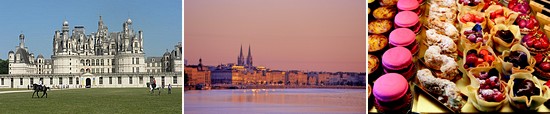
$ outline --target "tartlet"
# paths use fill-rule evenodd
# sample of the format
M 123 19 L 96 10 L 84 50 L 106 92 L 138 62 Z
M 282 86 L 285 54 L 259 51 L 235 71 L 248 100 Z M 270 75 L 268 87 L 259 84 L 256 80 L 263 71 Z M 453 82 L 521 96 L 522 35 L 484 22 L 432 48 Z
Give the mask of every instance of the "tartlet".
M 386 36 L 377 34 L 373 34 L 375 35 L 369 35 L 368 37 L 368 41 L 369 45 L 368 48 L 368 52 L 374 52 L 379 51 L 385 48 L 388 44 L 388 38 Z
M 380 5 L 385 6 L 394 6 L 398 4 L 396 3 L 400 0 L 380 0 Z
M 376 9 L 372 12 L 374 17 L 377 19 L 390 19 L 394 18 L 397 13 L 397 9 L 393 6 L 383 6 L 381 7 L 380 7 Z
M 391 30 L 393 23 L 392 21 L 388 20 L 374 20 L 376 21 L 372 21 L 368 23 L 368 32 L 372 34 L 384 34 Z
M 380 64 L 378 57 L 374 56 L 375 55 L 368 54 L 368 73 L 370 74 L 375 71 L 376 71 L 379 66 L 379 62 Z

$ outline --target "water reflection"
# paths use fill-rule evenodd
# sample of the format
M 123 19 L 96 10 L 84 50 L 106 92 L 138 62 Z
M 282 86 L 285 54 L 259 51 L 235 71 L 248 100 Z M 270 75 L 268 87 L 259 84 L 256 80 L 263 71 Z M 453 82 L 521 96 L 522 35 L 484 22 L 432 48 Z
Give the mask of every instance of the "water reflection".
M 365 101 L 366 97 L 366 91 L 363 89 L 239 89 L 237 90 L 221 90 L 199 91 L 186 91 L 184 94 L 184 99 L 185 113 L 243 113 L 244 110 L 247 113 L 264 113 L 268 112 L 281 113 L 366 113 L 366 105 Z

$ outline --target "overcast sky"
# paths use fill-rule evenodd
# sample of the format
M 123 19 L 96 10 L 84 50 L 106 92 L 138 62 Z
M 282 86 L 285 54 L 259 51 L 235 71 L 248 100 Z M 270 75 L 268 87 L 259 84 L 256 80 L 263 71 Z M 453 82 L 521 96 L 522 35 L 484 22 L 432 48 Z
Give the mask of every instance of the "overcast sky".
M 324 71 L 342 71 L 365 72 L 366 60 L 365 0 L 186 0 L 184 4 L 184 26 L 185 30 L 184 41 L 184 55 L 189 64 L 198 64 L 198 59 L 202 58 L 203 64 L 212 65 L 231 63 L 236 63 L 241 44 L 243 47 L 243 55 L 247 56 L 249 44 L 251 48 L 255 66 L 264 66 L 272 69 L 285 70 Z
M 2 40 L 0 43 L 0 59 L 7 59 L 7 53 L 11 50 L 15 50 L 15 46 L 19 45 L 19 34 L 24 33 L 26 37 L 25 42 L 30 51 L 36 55 L 42 54 L 48 59 L 52 54 L 52 48 L 54 32 L 61 29 L 63 20 L 66 19 L 69 23 L 71 31 L 76 24 L 85 26 L 86 34 L 97 31 L 99 16 L 101 15 L 105 25 L 109 28 L 109 32 L 117 32 L 122 30 L 122 23 L 131 18 L 133 22 L 133 26 L 136 32 L 140 29 L 143 30 L 144 42 L 144 50 L 147 57 L 152 56 L 161 56 L 168 49 L 172 50 L 175 44 L 182 41 L 182 3 L 178 0 L 157 1 L 145 0 L 2 0 L 0 3 L 0 35 Z

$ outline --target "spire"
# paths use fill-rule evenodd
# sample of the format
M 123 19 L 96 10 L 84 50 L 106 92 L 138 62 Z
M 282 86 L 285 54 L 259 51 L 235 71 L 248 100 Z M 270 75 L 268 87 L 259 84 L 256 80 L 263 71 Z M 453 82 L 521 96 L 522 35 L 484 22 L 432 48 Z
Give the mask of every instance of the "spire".
M 249 44 L 248 57 L 251 57 L 251 46 Z
M 248 55 L 247 58 L 246 65 L 250 67 L 252 67 L 253 63 L 252 65 L 253 62 L 252 61 L 251 49 L 251 46 L 249 45 Z
M 20 42 L 20 44 L 19 44 L 21 48 L 24 48 L 24 37 L 25 37 L 23 33 L 22 32 L 19 36 Z
M 101 14 L 99 17 L 98 25 L 98 29 L 103 29 L 103 22 Z
M 242 51 L 242 45 L 241 43 L 240 51 L 240 55 L 238 57 L 237 65 L 239 66 L 243 66 L 245 62 L 244 59 L 244 57 Z

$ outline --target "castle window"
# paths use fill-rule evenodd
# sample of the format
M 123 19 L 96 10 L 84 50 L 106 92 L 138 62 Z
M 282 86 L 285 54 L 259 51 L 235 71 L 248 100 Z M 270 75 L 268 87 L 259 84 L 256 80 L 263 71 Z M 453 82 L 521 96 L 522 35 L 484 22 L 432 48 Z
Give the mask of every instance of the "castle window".
M 139 58 L 136 58 L 136 64 L 141 64 L 139 62 Z
M 23 78 L 20 78 L 20 85 L 23 85 Z
M 73 84 L 73 77 L 69 77 L 69 84 Z
M 30 84 L 34 84 L 34 82 L 33 78 L 30 78 Z
M 163 75 L 161 78 L 161 83 L 163 87 L 165 83 L 165 77 Z
M 53 85 L 53 78 L 50 78 L 50 85 Z
M 103 77 L 99 77 L 99 84 L 103 84 Z
M 140 76 L 139 79 L 139 84 L 143 84 L 143 76 Z
M 118 84 L 122 84 L 122 80 L 121 77 L 118 77 Z
M 59 77 L 59 85 L 62 85 L 63 83 L 63 78 L 61 77 Z
M 173 84 L 177 84 L 177 76 L 173 76 Z
M 4 85 L 4 78 L 1 78 L 1 85 Z
M 140 71 L 139 72 L 139 67 L 136 67 L 136 72 L 139 73 Z
M 132 58 L 132 64 L 135 64 L 135 60 L 136 59 Z
M 133 84 L 133 82 L 132 77 L 129 77 L 129 84 Z
M 112 77 L 109 77 L 109 84 L 112 84 Z
M 76 77 L 75 81 L 76 79 L 76 84 L 79 84 L 79 77 Z

